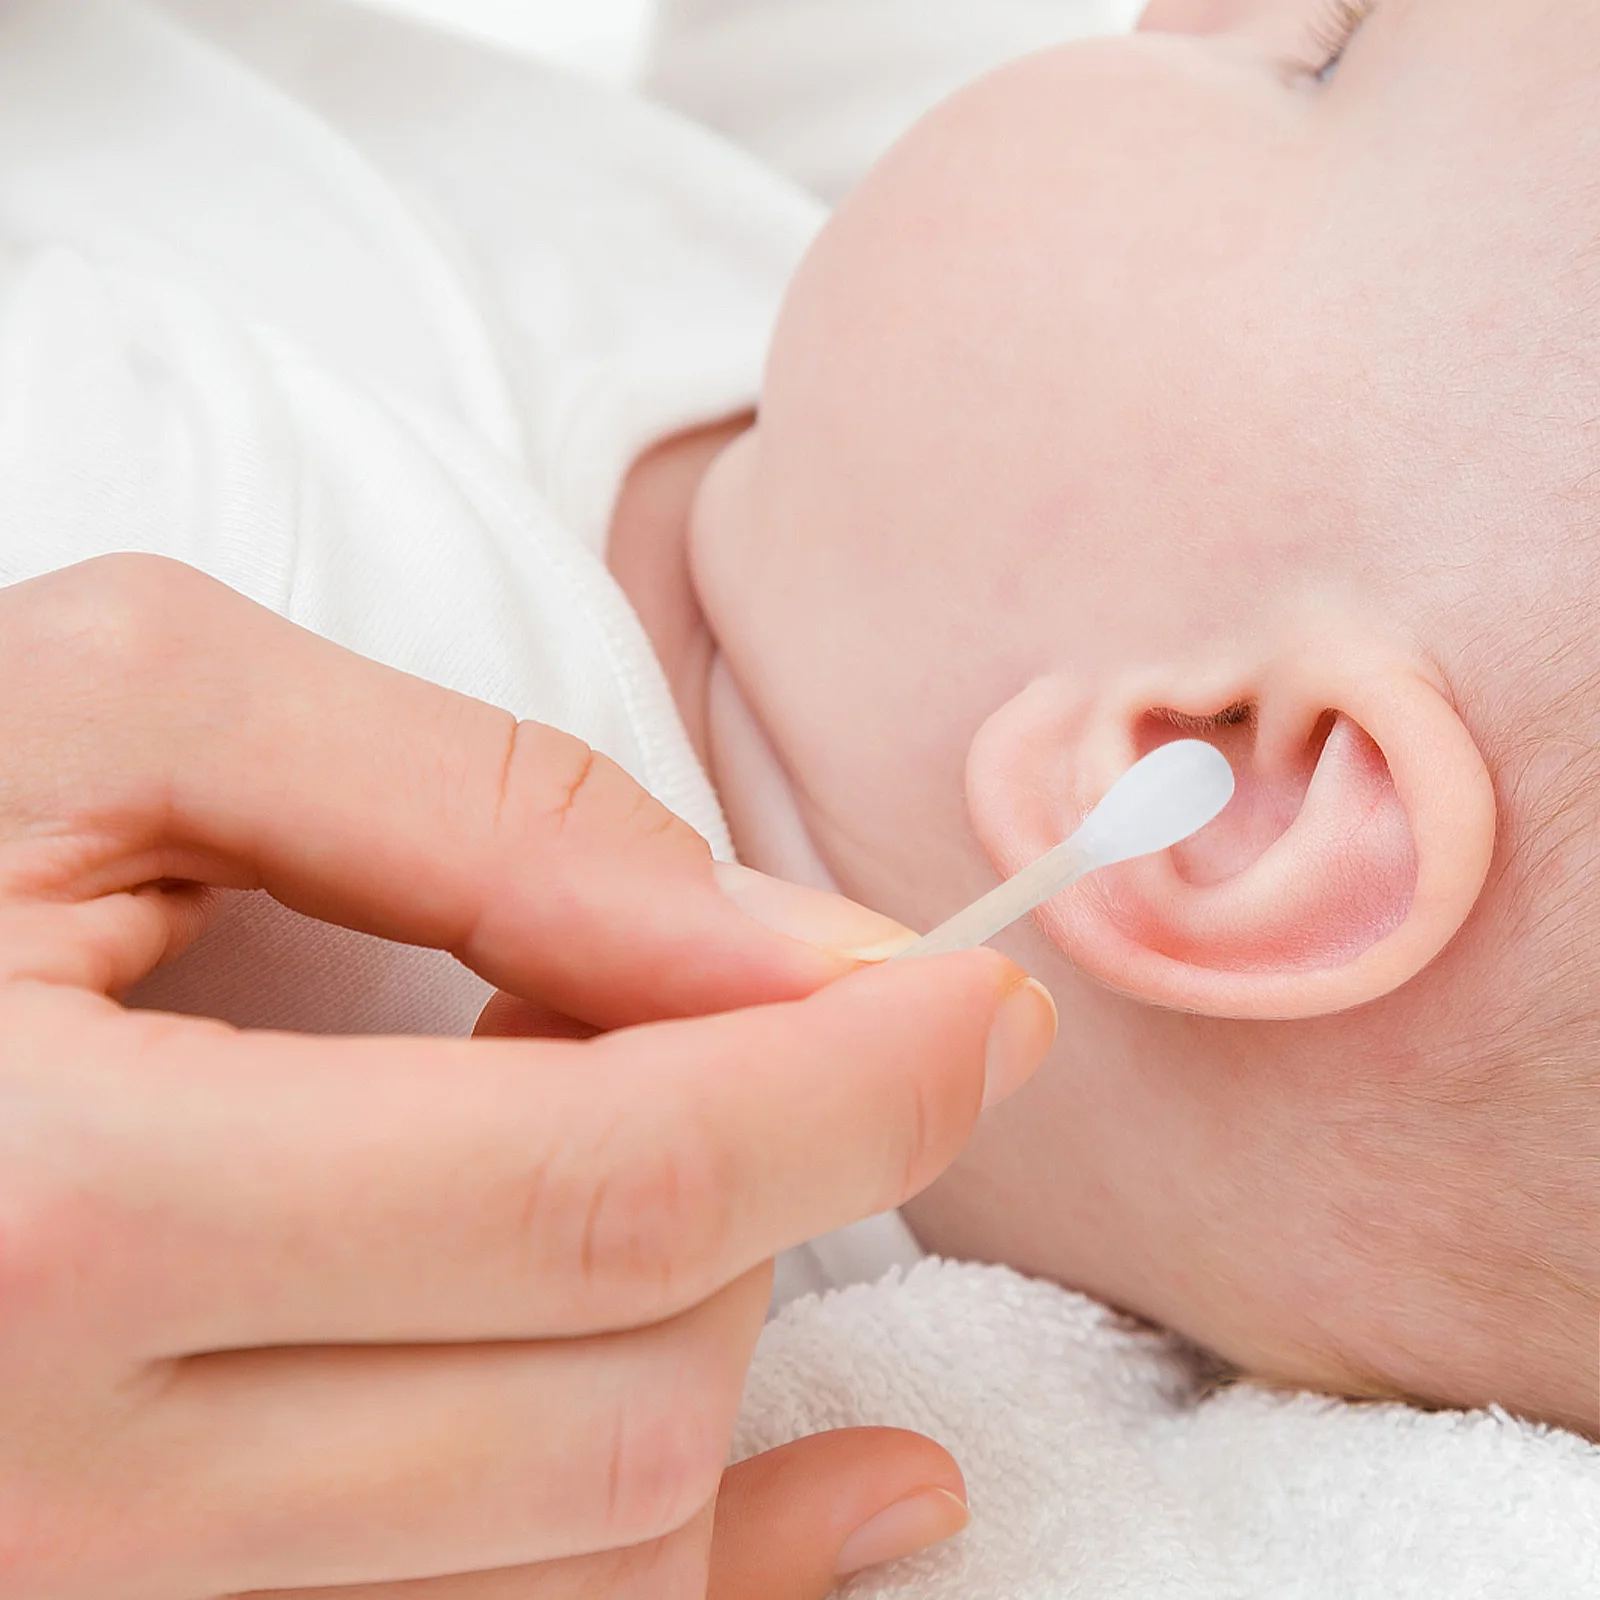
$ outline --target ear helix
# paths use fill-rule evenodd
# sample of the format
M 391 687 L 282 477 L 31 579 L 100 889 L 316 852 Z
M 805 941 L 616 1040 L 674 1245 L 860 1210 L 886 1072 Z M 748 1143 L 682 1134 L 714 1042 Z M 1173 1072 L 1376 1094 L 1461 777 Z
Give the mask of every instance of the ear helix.
M 1228 755 L 1238 775 L 1238 795 L 1216 823 L 1169 853 L 1119 866 L 1079 894 L 1050 900 L 1038 912 L 1040 927 L 1073 963 L 1111 987 L 1158 1004 L 1220 1016 L 1288 1019 L 1323 1014 L 1367 1002 L 1409 980 L 1443 949 L 1472 908 L 1486 875 L 1493 834 L 1493 795 L 1475 743 L 1431 677 L 1394 655 L 1358 641 L 1344 649 L 1265 665 L 1251 675 L 1117 685 L 1109 697 L 1064 674 L 1034 681 L 991 715 L 971 747 L 968 788 L 974 827 L 998 868 L 1012 874 L 1075 827 L 1085 790 L 1092 797 L 1139 752 L 1198 734 Z

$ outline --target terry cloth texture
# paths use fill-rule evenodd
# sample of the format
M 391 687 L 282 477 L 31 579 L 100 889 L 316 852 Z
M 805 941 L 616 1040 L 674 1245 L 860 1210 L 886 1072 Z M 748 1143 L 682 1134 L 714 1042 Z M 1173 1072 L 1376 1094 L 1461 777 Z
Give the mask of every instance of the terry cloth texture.
M 903 1273 L 788 1305 L 763 1332 L 734 1446 L 736 1460 L 821 1429 L 855 1425 L 895 1425 L 927 1433 L 953 1451 L 966 1475 L 974 1520 L 952 1543 L 851 1582 L 849 1600 L 1367 1600 L 1593 1600 L 1600 1595 L 1600 1449 L 1569 1433 L 1532 1426 L 1497 1413 L 1430 1413 L 1394 1404 L 1350 1404 L 1243 1384 L 1223 1385 L 1182 1342 L 1125 1320 L 1085 1298 L 1002 1269 L 928 1259 Z

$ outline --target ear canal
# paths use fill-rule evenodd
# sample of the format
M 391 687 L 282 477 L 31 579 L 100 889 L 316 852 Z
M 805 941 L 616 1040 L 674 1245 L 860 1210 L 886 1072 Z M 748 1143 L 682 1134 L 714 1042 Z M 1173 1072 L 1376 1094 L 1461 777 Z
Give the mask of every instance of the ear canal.
M 1331 714 L 1319 723 L 1312 736 L 1291 758 L 1280 753 L 1270 772 L 1263 770 L 1257 745 L 1259 728 L 1258 707 L 1251 701 L 1239 701 L 1203 718 L 1165 708 L 1145 715 L 1137 737 L 1141 753 L 1179 737 L 1203 739 L 1218 748 L 1231 764 L 1236 777 L 1236 795 L 1219 823 L 1175 848 L 1171 861 L 1183 881 L 1201 888 L 1234 878 L 1263 854 L 1286 831 L 1300 811 L 1322 747 L 1333 721 Z
M 1125 926 L 1130 936 L 1170 957 L 1224 972 L 1290 972 L 1345 965 L 1404 924 L 1417 882 L 1417 854 L 1404 807 L 1381 749 L 1355 722 L 1337 715 L 1308 744 L 1304 766 L 1265 770 L 1248 752 L 1233 750 L 1239 786 L 1235 807 L 1200 837 L 1175 851 L 1169 871 L 1188 885 L 1188 893 L 1162 893 L 1157 873 L 1118 898 L 1122 906 L 1140 908 Z

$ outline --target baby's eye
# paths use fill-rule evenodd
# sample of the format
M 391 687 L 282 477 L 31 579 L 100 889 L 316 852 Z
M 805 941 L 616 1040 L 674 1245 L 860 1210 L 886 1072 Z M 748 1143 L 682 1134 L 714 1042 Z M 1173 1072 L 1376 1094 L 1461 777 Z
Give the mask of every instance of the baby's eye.
M 1320 82 L 1326 82 L 1333 77 L 1356 34 L 1375 9 L 1377 0 L 1332 0 L 1331 5 L 1324 0 L 1322 13 L 1312 26 L 1311 74 Z

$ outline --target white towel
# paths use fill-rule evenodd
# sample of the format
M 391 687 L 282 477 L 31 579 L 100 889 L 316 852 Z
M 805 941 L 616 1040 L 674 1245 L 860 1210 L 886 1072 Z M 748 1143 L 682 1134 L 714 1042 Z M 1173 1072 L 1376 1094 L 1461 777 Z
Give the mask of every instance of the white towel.
M 823 1428 L 865 1424 L 910 1427 L 934 1437 L 954 1453 L 966 1474 L 974 1520 L 951 1544 L 853 1581 L 849 1600 L 894 1596 L 932 1600 L 1358 1600 L 1596 1600 L 1600 1595 L 1600 1449 L 1569 1433 L 1531 1426 L 1498 1413 L 1430 1413 L 1391 1404 L 1351 1404 L 1210 1381 L 1203 1363 L 1177 1339 L 1136 1326 L 1082 1297 L 1004 1270 L 928 1259 L 902 1274 L 789 1304 L 766 1328 L 756 1355 L 734 1448 L 737 1460 Z

